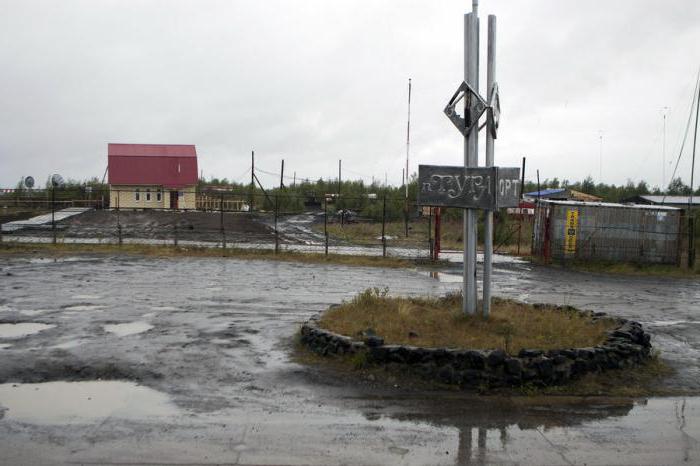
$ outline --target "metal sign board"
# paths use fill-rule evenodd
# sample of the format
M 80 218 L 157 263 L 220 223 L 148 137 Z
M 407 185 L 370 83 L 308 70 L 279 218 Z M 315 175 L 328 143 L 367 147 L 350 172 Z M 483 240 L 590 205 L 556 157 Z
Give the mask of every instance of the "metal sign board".
M 571 255 L 576 253 L 577 234 L 579 219 L 579 212 L 575 209 L 568 209 L 567 212 L 565 230 L 565 238 L 564 251 L 566 255 Z
M 419 190 L 417 204 L 422 205 L 495 210 L 508 207 L 517 207 L 519 203 L 520 187 L 520 168 L 490 167 L 472 167 L 420 165 L 418 181 Z
M 466 137 L 471 130 L 473 126 L 478 124 L 479 119 L 488 106 L 487 102 L 473 89 L 467 83 L 463 81 L 446 106 L 444 112 L 461 133 Z M 457 105 L 464 100 L 464 117 L 460 116 Z
M 495 140 L 497 137 L 497 132 L 499 124 L 500 118 L 500 97 L 497 83 L 494 83 L 490 93 L 489 102 L 489 110 L 487 116 L 492 135 Z
M 58 174 L 55 174 L 51 176 L 51 185 L 54 187 L 59 187 L 63 185 L 64 184 L 64 180 L 62 176 Z

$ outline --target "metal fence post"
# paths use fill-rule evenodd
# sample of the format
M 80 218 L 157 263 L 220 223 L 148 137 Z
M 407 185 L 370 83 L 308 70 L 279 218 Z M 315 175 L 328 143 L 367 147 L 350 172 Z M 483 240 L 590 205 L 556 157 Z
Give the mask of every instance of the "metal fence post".
M 325 255 L 328 255 L 328 245 L 329 239 L 327 225 L 328 227 L 328 217 L 327 202 L 327 198 L 328 197 L 324 196 L 324 225 L 325 247 Z
M 51 195 L 51 202 L 52 214 L 51 218 L 52 228 L 52 242 L 54 245 L 57 243 L 57 239 L 55 219 L 55 185 L 51 190 L 52 194 Z
M 274 214 L 274 226 L 275 244 L 275 248 L 274 250 L 276 255 L 279 251 L 279 247 L 278 222 L 278 211 L 279 195 L 275 195 Z
M 222 192 L 220 199 L 220 229 L 222 245 L 222 248 L 225 249 L 226 247 L 225 231 L 224 226 L 224 215 L 223 206 L 224 196 Z
M 175 222 L 173 230 L 174 236 L 174 246 L 177 247 L 178 247 L 178 228 L 176 223 Z
M 386 214 L 386 194 L 385 192 L 383 199 L 382 225 L 382 241 L 383 257 L 386 257 L 386 238 L 385 234 Z
M 433 256 L 433 244 L 431 234 L 432 225 L 432 221 L 433 207 L 429 207 L 428 228 L 427 226 L 428 234 L 428 242 L 429 256 L 432 260 Z
M 694 217 L 689 207 L 688 212 L 689 212 L 688 219 L 688 267 L 691 271 L 695 265 L 695 249 L 694 232 L 695 228 Z
M 117 226 L 118 240 L 118 245 L 121 246 L 123 242 L 122 237 L 122 227 L 119 223 Z

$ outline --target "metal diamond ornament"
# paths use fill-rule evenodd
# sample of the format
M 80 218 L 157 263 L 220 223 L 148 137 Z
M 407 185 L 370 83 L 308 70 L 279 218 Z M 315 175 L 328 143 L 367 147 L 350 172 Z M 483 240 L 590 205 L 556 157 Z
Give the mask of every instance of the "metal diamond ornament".
M 497 83 L 494 83 L 490 94 L 488 106 L 489 110 L 487 114 L 487 117 L 492 136 L 495 140 L 497 137 L 497 131 L 498 129 L 501 111 L 500 110 L 500 97 Z
M 487 102 L 473 89 L 466 82 L 462 82 L 459 87 L 450 100 L 444 110 L 444 112 L 461 133 L 466 137 L 473 127 L 478 124 L 478 120 L 488 107 Z M 461 101 L 464 105 L 465 116 L 463 118 L 459 113 L 457 106 Z

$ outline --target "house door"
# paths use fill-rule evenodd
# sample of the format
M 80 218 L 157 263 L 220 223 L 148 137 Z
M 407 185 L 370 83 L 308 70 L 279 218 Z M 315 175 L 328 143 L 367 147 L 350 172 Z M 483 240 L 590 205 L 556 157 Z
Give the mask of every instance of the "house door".
M 178 209 L 178 191 L 170 191 L 170 209 Z

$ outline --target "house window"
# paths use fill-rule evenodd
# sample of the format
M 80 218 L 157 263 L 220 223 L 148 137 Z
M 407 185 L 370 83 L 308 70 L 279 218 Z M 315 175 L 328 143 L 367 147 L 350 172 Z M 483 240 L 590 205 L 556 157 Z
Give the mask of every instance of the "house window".
M 151 201 L 151 194 L 150 189 L 147 188 L 146 191 L 146 201 Z
M 136 202 L 140 201 L 140 190 L 141 189 L 137 188 L 135 190 L 135 200 Z
M 158 188 L 156 195 L 157 200 L 158 202 L 162 201 L 162 191 L 159 189 Z

